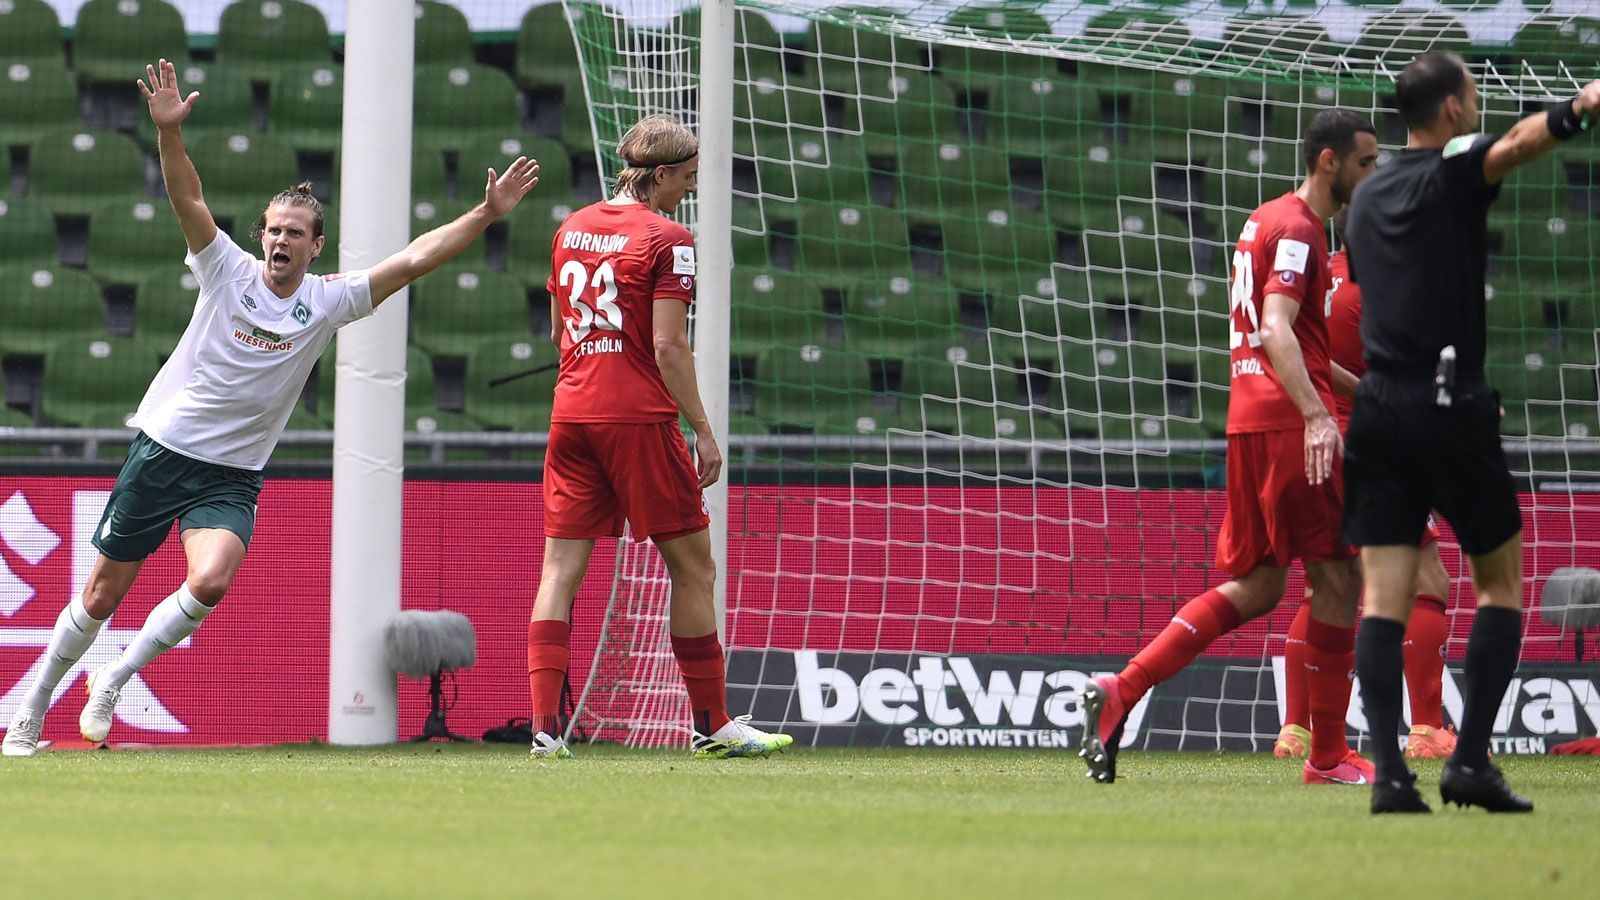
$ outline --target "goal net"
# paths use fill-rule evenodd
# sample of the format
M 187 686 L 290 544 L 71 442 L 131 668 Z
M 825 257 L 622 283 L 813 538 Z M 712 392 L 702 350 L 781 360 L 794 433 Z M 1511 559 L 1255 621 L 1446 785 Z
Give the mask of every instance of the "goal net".
M 668 3 L 565 6 L 577 44 L 599 165 L 614 178 L 616 139 L 641 114 L 667 110 L 706 128 L 732 112 L 733 156 L 701 167 L 732 166 L 733 229 L 696 238 L 733 246 L 732 292 L 730 302 L 726 630 L 732 710 L 816 744 L 1064 746 L 1076 744 L 1086 678 L 1119 667 L 1190 598 L 1225 578 L 1210 563 L 1221 517 L 1231 249 L 1252 209 L 1299 183 L 1299 139 L 1314 112 L 1337 104 L 1372 116 L 1386 161 L 1403 147 L 1406 132 L 1391 108 L 1394 75 L 1418 50 L 1459 51 L 1477 74 L 1485 131 L 1499 131 L 1597 75 L 1600 26 L 1578 3 L 1547 3 L 1541 16 L 1516 5 L 1201 2 L 968 4 L 931 0 L 869 9 L 810 3 L 737 5 L 732 110 L 699 110 L 699 13 Z M 1531 592 L 1556 567 L 1600 565 L 1596 259 L 1600 246 L 1594 144 L 1585 136 L 1511 177 L 1493 211 L 1489 376 L 1506 397 L 1505 444 L 1524 491 Z M 668 583 L 652 547 L 623 542 L 603 641 L 574 722 L 587 736 L 654 745 L 686 741 L 688 714 L 666 635 Z M 1281 610 L 1220 640 L 1201 661 L 1136 710 L 1127 742 L 1151 748 L 1266 748 L 1279 727 L 1283 637 L 1304 588 L 1297 572 Z M 1504 729 L 1534 734 L 1594 698 L 1556 676 L 1522 679 Z M 1523 656 L 1534 668 L 1574 663 L 1573 635 L 1542 619 L 1532 606 Z M 1448 534 L 1442 548 L 1454 583 L 1448 658 L 1458 667 L 1473 606 L 1463 562 Z

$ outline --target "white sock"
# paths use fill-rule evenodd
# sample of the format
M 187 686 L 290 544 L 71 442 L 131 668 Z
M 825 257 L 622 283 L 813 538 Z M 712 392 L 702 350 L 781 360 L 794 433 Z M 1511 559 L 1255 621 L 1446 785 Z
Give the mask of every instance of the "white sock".
M 58 616 L 44 659 L 45 664 L 37 680 L 23 701 L 24 706 L 32 710 L 36 716 L 42 716 L 49 706 L 52 694 L 64 676 L 92 645 L 100 630 L 104 620 L 98 620 L 89 615 L 80 597 L 74 597 Z
M 115 663 L 105 671 L 112 684 L 120 686 L 160 654 L 173 647 L 195 632 L 212 609 L 200 603 L 189 590 L 185 584 L 159 604 L 150 614 L 134 639 Z

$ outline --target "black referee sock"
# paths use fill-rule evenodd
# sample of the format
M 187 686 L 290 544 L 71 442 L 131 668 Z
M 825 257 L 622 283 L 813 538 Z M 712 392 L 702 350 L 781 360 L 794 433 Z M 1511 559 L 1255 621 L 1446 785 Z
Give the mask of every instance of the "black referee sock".
M 1476 768 L 1488 763 L 1488 748 L 1494 721 L 1506 689 L 1518 665 L 1522 627 L 1521 610 L 1486 606 L 1478 609 L 1470 633 L 1465 660 L 1464 715 L 1459 725 L 1458 742 L 1451 759 L 1455 763 Z
M 1367 615 L 1360 623 L 1356 643 L 1356 665 L 1368 729 L 1373 741 L 1373 752 L 1377 778 L 1382 780 L 1405 781 L 1407 770 L 1398 742 L 1398 732 L 1402 709 L 1403 642 L 1405 623 Z

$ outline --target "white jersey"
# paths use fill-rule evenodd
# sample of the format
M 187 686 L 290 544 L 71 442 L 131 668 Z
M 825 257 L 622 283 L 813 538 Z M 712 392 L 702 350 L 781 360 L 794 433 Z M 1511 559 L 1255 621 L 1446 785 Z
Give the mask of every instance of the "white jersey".
M 198 277 L 200 292 L 193 317 L 172 354 L 149 387 L 131 423 L 164 447 L 204 462 L 251 470 L 263 469 L 283 431 L 311 371 L 337 329 L 372 313 L 372 301 L 367 270 L 324 276 L 307 274 L 293 297 L 280 298 L 264 284 L 262 263 L 219 230 L 214 241 L 200 252 L 187 254 L 185 261 Z

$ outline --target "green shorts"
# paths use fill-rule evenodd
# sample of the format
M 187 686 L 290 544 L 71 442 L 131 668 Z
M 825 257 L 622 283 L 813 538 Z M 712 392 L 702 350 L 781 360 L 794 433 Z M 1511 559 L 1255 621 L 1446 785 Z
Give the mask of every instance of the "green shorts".
M 91 543 L 107 558 L 124 563 L 145 559 L 163 543 L 176 519 L 183 530 L 194 528 L 221 528 L 236 534 L 247 547 L 253 533 L 257 501 L 263 485 L 262 472 L 201 462 L 158 444 L 141 432 L 132 443 Z

